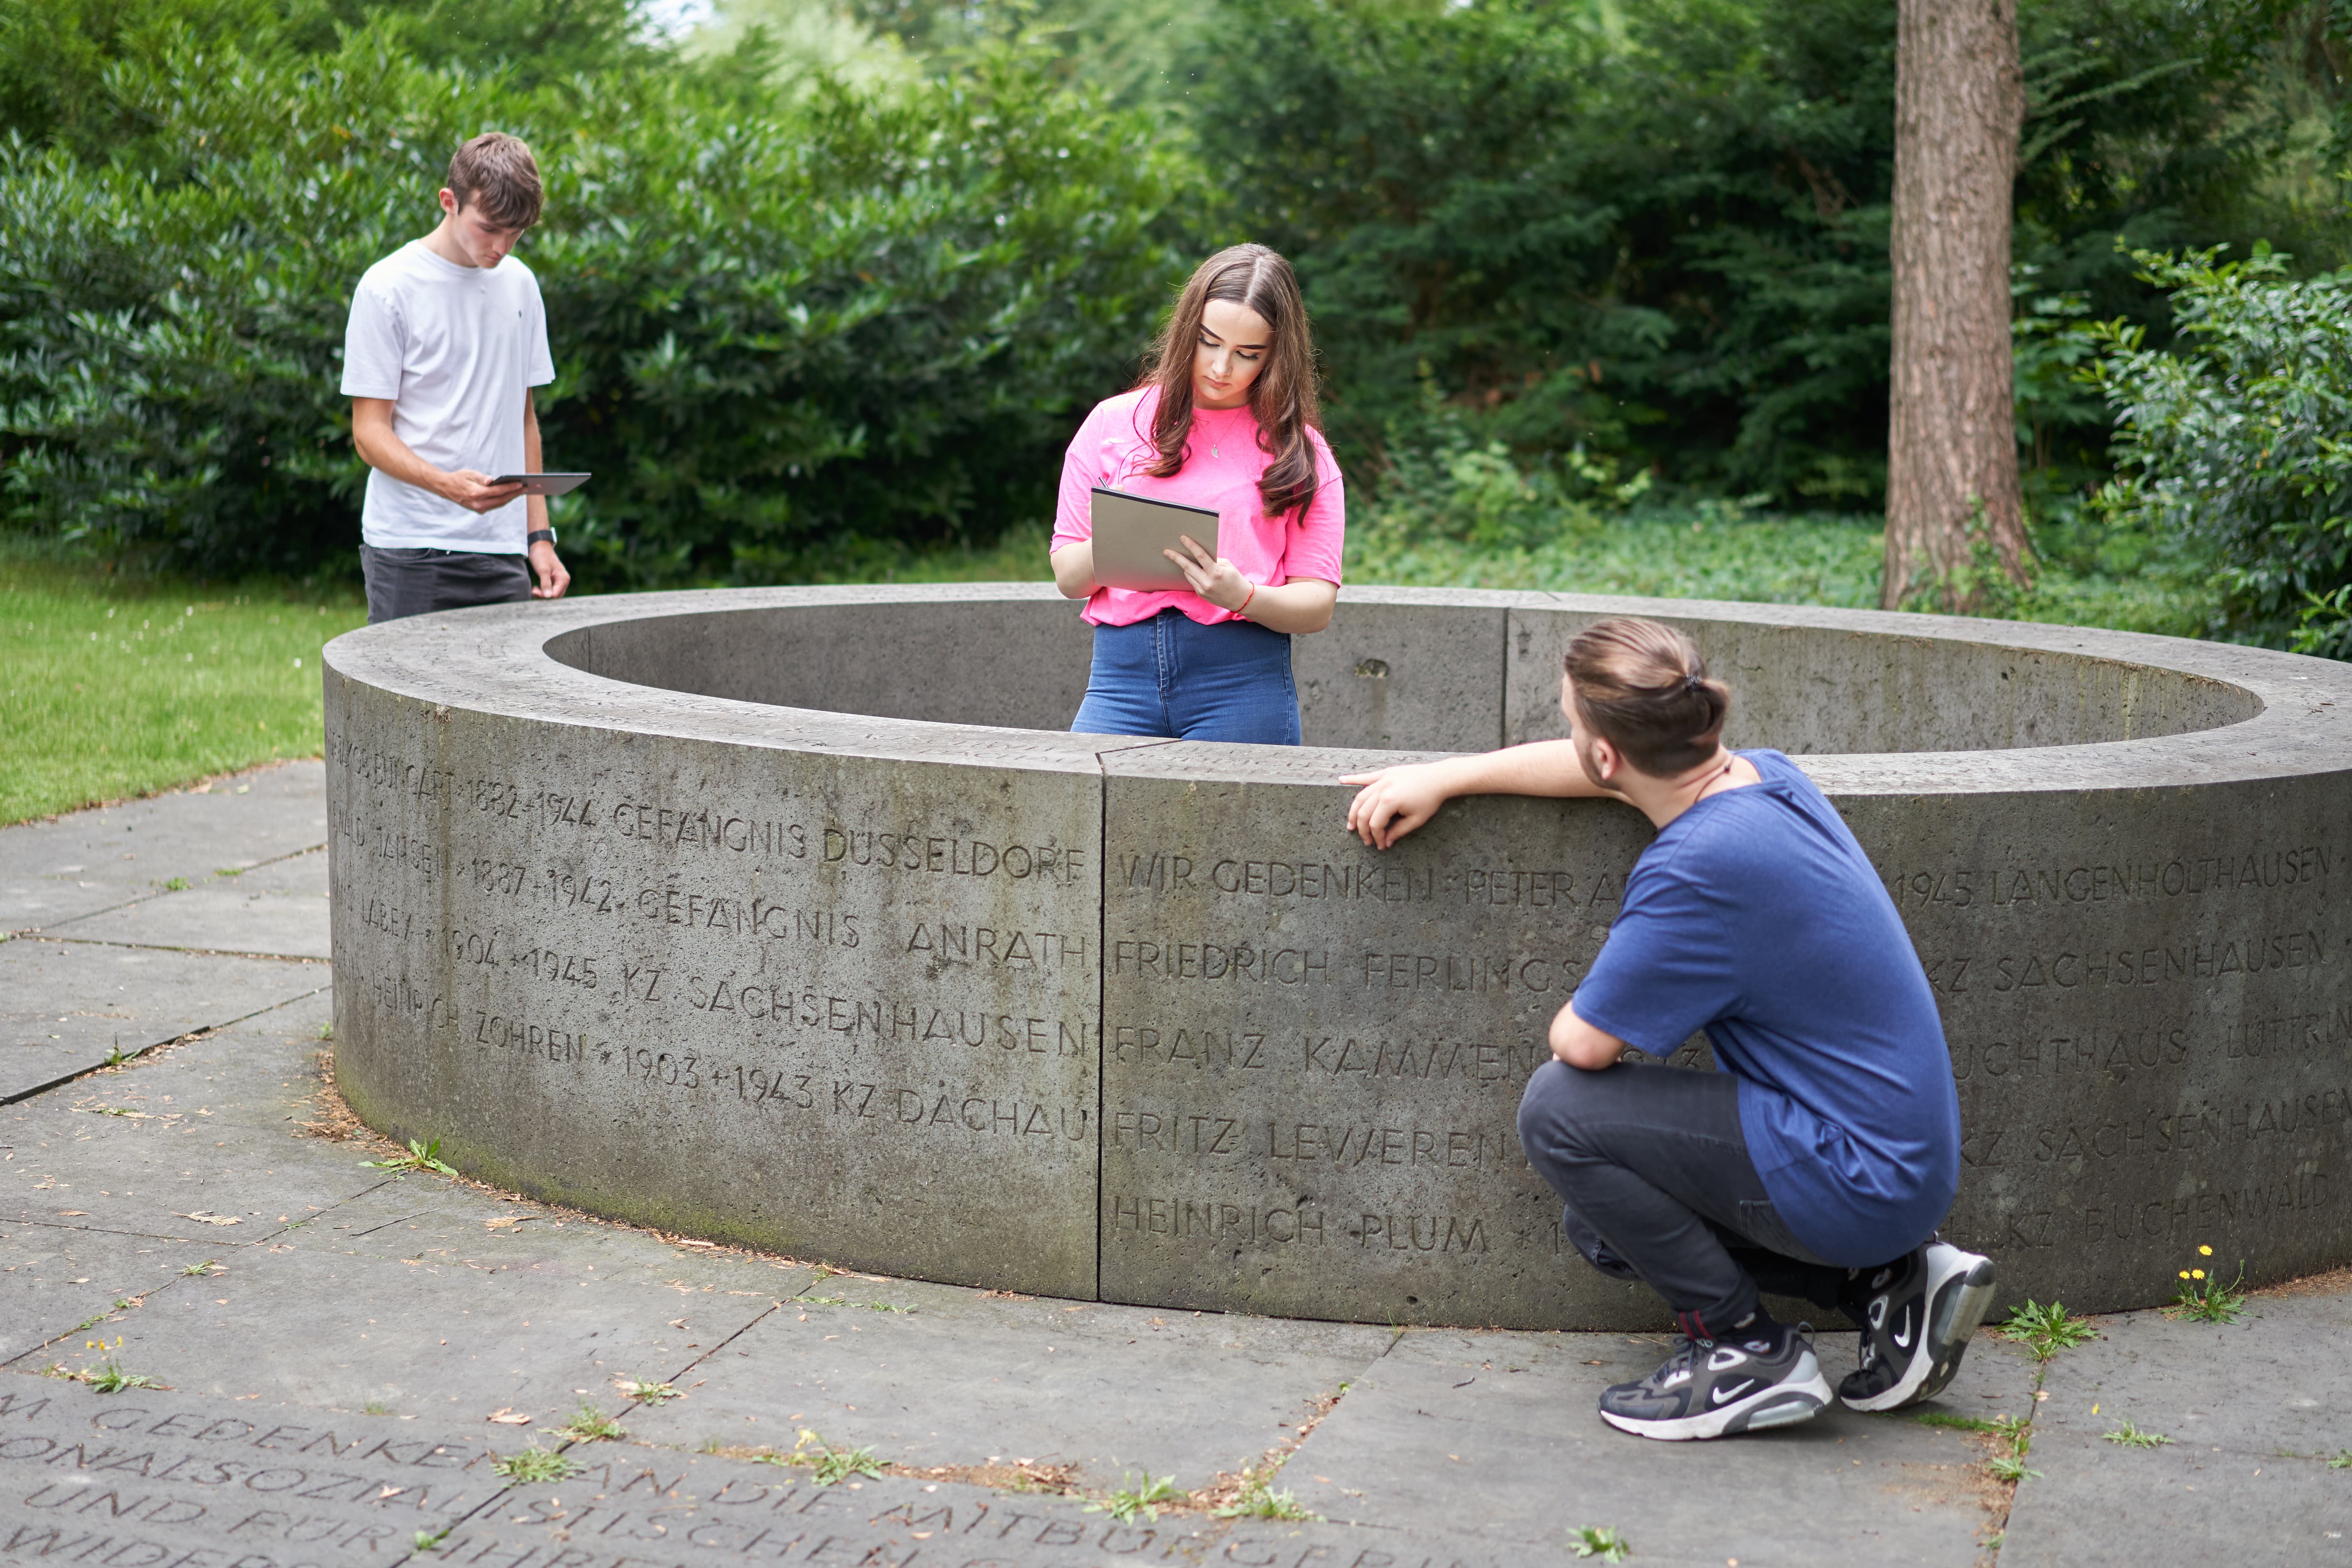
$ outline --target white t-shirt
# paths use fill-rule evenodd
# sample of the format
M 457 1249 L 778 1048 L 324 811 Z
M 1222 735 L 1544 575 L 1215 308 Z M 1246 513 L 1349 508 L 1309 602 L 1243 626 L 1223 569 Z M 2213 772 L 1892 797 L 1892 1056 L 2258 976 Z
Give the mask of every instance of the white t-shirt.
M 442 470 L 473 469 L 488 476 L 524 471 L 524 402 L 528 389 L 554 380 L 541 298 L 533 273 L 511 254 L 492 269 L 459 266 L 438 257 L 419 239 L 369 268 L 352 298 L 345 344 L 342 395 L 393 400 L 393 431 L 420 458 Z M 371 468 L 362 511 L 362 541 L 377 548 L 436 548 L 515 554 L 525 553 L 529 503 L 523 497 L 488 513 L 478 513 Z

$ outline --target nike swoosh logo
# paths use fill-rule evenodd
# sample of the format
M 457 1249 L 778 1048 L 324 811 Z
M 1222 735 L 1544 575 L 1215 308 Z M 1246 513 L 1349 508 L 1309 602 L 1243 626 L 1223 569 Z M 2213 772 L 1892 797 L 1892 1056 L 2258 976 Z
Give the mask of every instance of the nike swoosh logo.
M 1740 1395 L 1756 1385 L 1754 1379 L 1748 1379 L 1729 1389 L 1718 1388 L 1711 1390 L 1709 1396 L 1711 1404 L 1718 1405 Z
M 1910 1310 L 1906 1308 L 1901 1321 L 1903 1326 L 1891 1336 L 1898 1348 L 1908 1350 L 1916 1334 Z

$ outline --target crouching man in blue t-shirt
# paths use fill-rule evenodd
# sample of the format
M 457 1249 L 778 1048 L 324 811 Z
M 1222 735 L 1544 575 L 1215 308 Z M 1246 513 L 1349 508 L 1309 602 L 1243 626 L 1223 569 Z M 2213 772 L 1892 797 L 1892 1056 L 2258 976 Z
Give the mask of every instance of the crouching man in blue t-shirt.
M 1661 1439 L 1706 1438 L 1808 1419 L 1831 1400 L 1805 1330 L 1773 1320 L 1759 1289 L 1841 1309 L 1863 1325 L 1860 1362 L 1838 1393 L 1855 1410 L 1886 1411 L 1932 1396 L 1949 1382 L 1989 1304 L 1996 1270 L 1989 1259 L 1931 1238 L 1957 1192 L 1960 1130 L 1949 1057 L 1926 976 L 1887 893 L 1836 809 L 1781 752 L 1726 751 L 1720 740 L 1730 700 L 1685 636 L 1653 621 L 1620 618 L 1591 626 L 1570 643 L 1562 691 L 1573 737 L 1360 776 L 1348 824 L 1368 845 L 1386 849 L 1457 795 L 1616 797 L 1644 812 L 1659 831 L 1626 880 L 1621 912 L 1591 969 L 1549 1030 L 1552 1056 L 1527 1085 L 1517 1122 L 1527 1157 L 1565 1201 L 1564 1233 L 1597 1269 L 1654 1288 L 1674 1310 L 1684 1338 L 1655 1373 L 1602 1394 L 1600 1414 L 1618 1428 Z M 1663 1057 L 1704 1027 L 1722 1071 L 1714 1074 L 1618 1064 L 1627 1046 Z

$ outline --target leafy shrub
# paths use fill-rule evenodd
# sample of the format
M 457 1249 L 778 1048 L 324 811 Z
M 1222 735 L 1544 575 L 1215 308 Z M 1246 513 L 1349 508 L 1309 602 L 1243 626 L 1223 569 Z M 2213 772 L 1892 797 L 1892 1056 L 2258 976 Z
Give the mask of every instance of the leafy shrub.
M 559 381 L 539 395 L 548 461 L 598 476 L 555 509 L 572 568 L 589 586 L 772 578 L 856 542 L 984 538 L 1049 506 L 1061 445 L 1087 402 L 1117 388 L 1187 257 L 1168 238 L 1164 211 L 1192 178 L 1138 115 L 1115 115 L 1055 85 L 1034 59 L 997 50 L 958 79 L 870 98 L 835 89 L 745 101 L 745 83 L 679 68 L 521 90 L 506 73 L 427 68 L 372 26 L 328 54 L 247 54 L 186 42 L 114 68 L 109 89 L 154 130 L 152 159 L 94 164 L 16 139 L 0 147 L 0 453 L 9 521 L 203 571 L 298 570 L 352 557 L 361 479 L 337 383 L 348 297 L 365 266 L 428 228 L 449 150 L 488 124 L 531 141 L 548 181 L 547 218 L 520 248 L 547 297 Z
M 2204 542 L 2214 551 L 2223 573 L 2227 625 L 2234 635 L 2262 643 L 2352 658 L 2352 270 L 2298 279 L 2287 276 L 2286 258 L 2259 243 L 2245 260 L 2221 263 L 2217 248 L 2182 254 L 2134 252 L 2147 279 L 2170 291 L 2178 343 L 2168 353 L 2147 346 L 2145 328 L 2113 321 L 2094 329 L 2105 352 L 2084 373 L 2103 390 L 2117 414 L 2116 477 L 2101 492 L 2101 510 L 2114 521 Z

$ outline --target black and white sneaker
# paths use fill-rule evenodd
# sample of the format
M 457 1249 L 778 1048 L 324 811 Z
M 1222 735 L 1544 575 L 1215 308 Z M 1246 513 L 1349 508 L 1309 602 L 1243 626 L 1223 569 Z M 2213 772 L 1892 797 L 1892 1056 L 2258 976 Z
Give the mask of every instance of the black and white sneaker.
M 1808 1329 L 1782 1325 L 1776 1348 L 1761 1352 L 1753 1343 L 1678 1338 L 1675 1350 L 1659 1368 L 1639 1382 L 1611 1386 L 1599 1399 L 1601 1418 L 1622 1430 L 1661 1440 L 1706 1439 L 1805 1421 L 1828 1405 L 1832 1392 L 1817 1363 Z
M 1953 1379 L 1971 1337 L 1990 1306 L 1997 1269 L 1990 1259 L 1936 1240 L 1878 1270 L 1864 1283 L 1860 1363 L 1840 1384 L 1840 1396 L 1850 1408 L 1868 1412 L 1888 1411 L 1935 1396 Z

